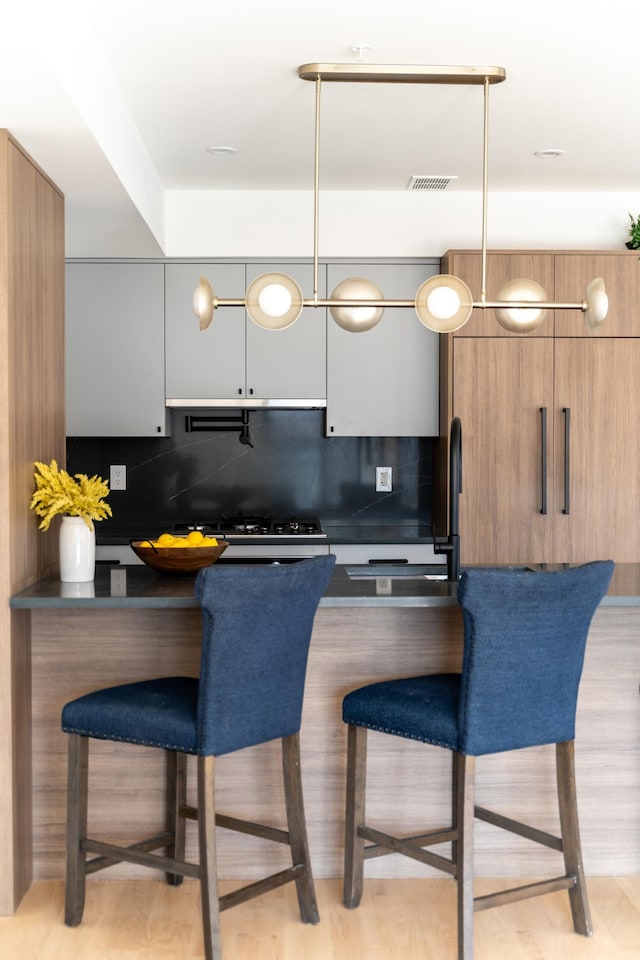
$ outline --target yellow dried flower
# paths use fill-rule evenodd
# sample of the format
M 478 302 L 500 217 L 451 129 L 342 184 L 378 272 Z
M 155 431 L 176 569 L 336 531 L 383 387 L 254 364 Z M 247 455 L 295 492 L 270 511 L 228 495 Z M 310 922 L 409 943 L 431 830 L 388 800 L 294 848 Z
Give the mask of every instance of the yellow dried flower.
M 49 465 L 38 462 L 34 462 L 36 489 L 31 500 L 30 507 L 42 519 L 38 528 L 46 532 L 54 516 L 61 514 L 82 517 L 89 529 L 94 530 L 93 521 L 100 520 L 112 515 L 111 507 L 103 501 L 109 494 L 108 483 L 96 475 L 90 478 L 84 474 L 76 474 L 75 478 L 65 471 L 59 469 L 56 461 L 52 460 Z

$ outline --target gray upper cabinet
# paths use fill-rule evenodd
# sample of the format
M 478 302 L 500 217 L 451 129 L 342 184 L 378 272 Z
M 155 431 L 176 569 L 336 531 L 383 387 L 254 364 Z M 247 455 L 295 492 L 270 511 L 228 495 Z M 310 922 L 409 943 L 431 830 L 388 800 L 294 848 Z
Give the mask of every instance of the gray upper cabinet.
M 192 311 L 193 293 L 202 275 L 212 283 L 215 295 L 222 298 L 243 298 L 248 284 L 260 274 L 274 271 L 287 273 L 297 281 L 306 297 L 311 297 L 313 282 L 312 266 L 302 264 L 250 264 L 193 262 L 167 264 L 165 278 L 166 304 L 166 372 L 167 404 L 174 406 L 324 406 L 326 395 L 326 310 L 322 308 L 304 308 L 301 316 L 292 326 L 280 331 L 263 330 L 247 318 L 242 307 L 235 306 L 218 308 L 209 327 L 201 332 Z M 322 285 L 319 295 L 324 296 L 325 274 L 323 266 L 321 275 Z
M 168 420 L 165 405 L 164 360 L 164 265 L 159 263 L 89 262 L 68 262 L 66 269 L 66 430 L 68 436 L 114 436 L 123 437 L 168 435 Z
M 243 298 L 245 290 L 245 264 L 214 264 L 203 262 L 169 263 L 165 265 L 166 355 L 166 397 L 169 405 L 186 405 L 213 398 L 231 400 L 245 398 L 245 315 L 242 307 L 223 307 L 215 310 L 212 324 L 204 331 L 200 331 L 198 321 L 193 312 L 193 294 L 198 285 L 200 276 L 204 276 L 211 282 L 216 296 L 227 298 Z
M 326 406 L 326 307 L 305 307 L 297 321 L 288 328 L 278 331 L 265 330 L 247 319 L 247 393 L 250 399 L 257 398 L 287 401 L 300 401 L 296 406 Z M 263 273 L 277 272 L 287 274 L 298 283 L 306 300 L 313 297 L 313 265 L 252 263 L 247 266 L 247 285 Z M 324 297 L 326 289 L 326 267 L 320 264 L 318 275 L 318 297 Z
M 439 432 L 439 337 L 421 324 L 413 308 L 386 308 L 382 318 L 373 329 L 360 333 L 346 332 L 328 315 L 327 397 L 326 431 L 328 436 L 437 436 Z M 339 282 L 349 277 L 361 276 L 375 281 L 386 299 L 413 299 L 420 285 L 429 277 L 439 272 L 437 263 L 368 263 L 328 263 L 327 288 L 330 294 Z

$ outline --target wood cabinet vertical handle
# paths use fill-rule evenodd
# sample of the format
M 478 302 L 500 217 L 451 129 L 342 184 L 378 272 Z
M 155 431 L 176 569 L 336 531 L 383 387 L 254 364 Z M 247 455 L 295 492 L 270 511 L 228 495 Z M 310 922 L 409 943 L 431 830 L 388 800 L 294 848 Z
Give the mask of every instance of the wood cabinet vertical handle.
M 564 406 L 563 411 L 565 419 L 564 474 L 564 501 L 563 514 L 567 515 L 570 514 L 570 408 Z
M 547 443 L 548 439 L 547 426 L 547 407 L 540 407 L 541 421 L 541 501 L 540 514 L 547 515 Z

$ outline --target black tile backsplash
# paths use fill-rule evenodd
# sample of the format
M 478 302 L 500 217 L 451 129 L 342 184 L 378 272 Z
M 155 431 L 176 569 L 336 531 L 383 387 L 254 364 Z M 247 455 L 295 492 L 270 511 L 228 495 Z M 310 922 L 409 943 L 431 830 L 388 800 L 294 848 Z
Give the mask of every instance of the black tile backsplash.
M 127 465 L 127 490 L 109 493 L 114 517 L 97 525 L 98 541 L 121 532 L 135 537 L 140 529 L 163 528 L 180 519 L 208 519 L 237 513 L 275 516 L 316 515 L 326 525 L 347 526 L 431 524 L 432 441 L 428 438 L 349 438 L 324 436 L 324 410 L 263 410 L 250 412 L 248 428 L 250 444 L 240 442 L 241 423 L 231 431 L 188 432 L 186 425 L 188 415 L 198 418 L 210 415 L 239 419 L 241 411 L 174 410 L 171 438 L 67 438 L 67 469 L 72 473 L 98 474 L 108 480 L 110 463 Z M 375 466 L 393 467 L 393 493 L 375 493 Z

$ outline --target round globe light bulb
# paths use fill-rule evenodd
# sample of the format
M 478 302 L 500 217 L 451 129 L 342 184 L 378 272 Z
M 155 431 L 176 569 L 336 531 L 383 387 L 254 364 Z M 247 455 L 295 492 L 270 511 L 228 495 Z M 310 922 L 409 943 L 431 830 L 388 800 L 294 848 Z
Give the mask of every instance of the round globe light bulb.
M 303 310 L 303 295 L 299 286 L 289 275 L 278 273 L 268 273 L 256 277 L 250 284 L 246 291 L 245 302 L 247 314 L 256 325 L 267 330 L 284 330 L 297 320 Z
M 590 282 L 587 288 L 586 299 L 587 308 L 585 312 L 585 321 L 588 328 L 593 331 L 598 329 L 602 324 L 608 313 L 608 297 L 606 293 L 604 282 L 602 278 L 596 278 Z
M 266 285 L 259 293 L 258 298 L 259 306 L 265 314 L 271 317 L 282 317 L 291 309 L 292 303 L 292 297 L 290 292 L 281 284 L 274 283 Z
M 495 313 L 498 322 L 508 331 L 516 333 L 527 333 L 537 328 L 542 322 L 546 315 L 546 309 L 533 307 L 526 308 L 506 307 L 496 308 Z M 547 295 L 543 287 L 535 281 L 523 278 L 516 278 L 505 283 L 499 290 L 497 294 L 497 301 L 547 301 Z
M 195 315 L 199 320 L 200 331 L 206 329 L 212 321 L 214 310 L 217 306 L 217 303 L 211 283 L 204 277 L 200 277 L 199 284 L 195 290 L 193 296 L 193 311 Z
M 373 328 L 383 316 L 384 308 L 380 306 L 361 305 L 357 306 L 333 306 L 329 308 L 333 318 L 340 327 L 349 332 L 364 332 Z M 338 300 L 383 300 L 383 294 L 374 282 L 364 278 L 355 277 L 343 280 L 337 285 L 332 294 L 331 299 Z
M 416 294 L 415 307 L 418 318 L 427 329 L 439 334 L 451 333 L 461 328 L 470 318 L 473 308 L 473 299 L 470 289 L 460 278 L 447 274 L 433 275 L 422 283 Z
M 457 313 L 461 305 L 461 300 L 456 290 L 449 287 L 440 287 L 431 291 L 427 298 L 427 303 L 429 311 L 439 320 L 449 320 Z

